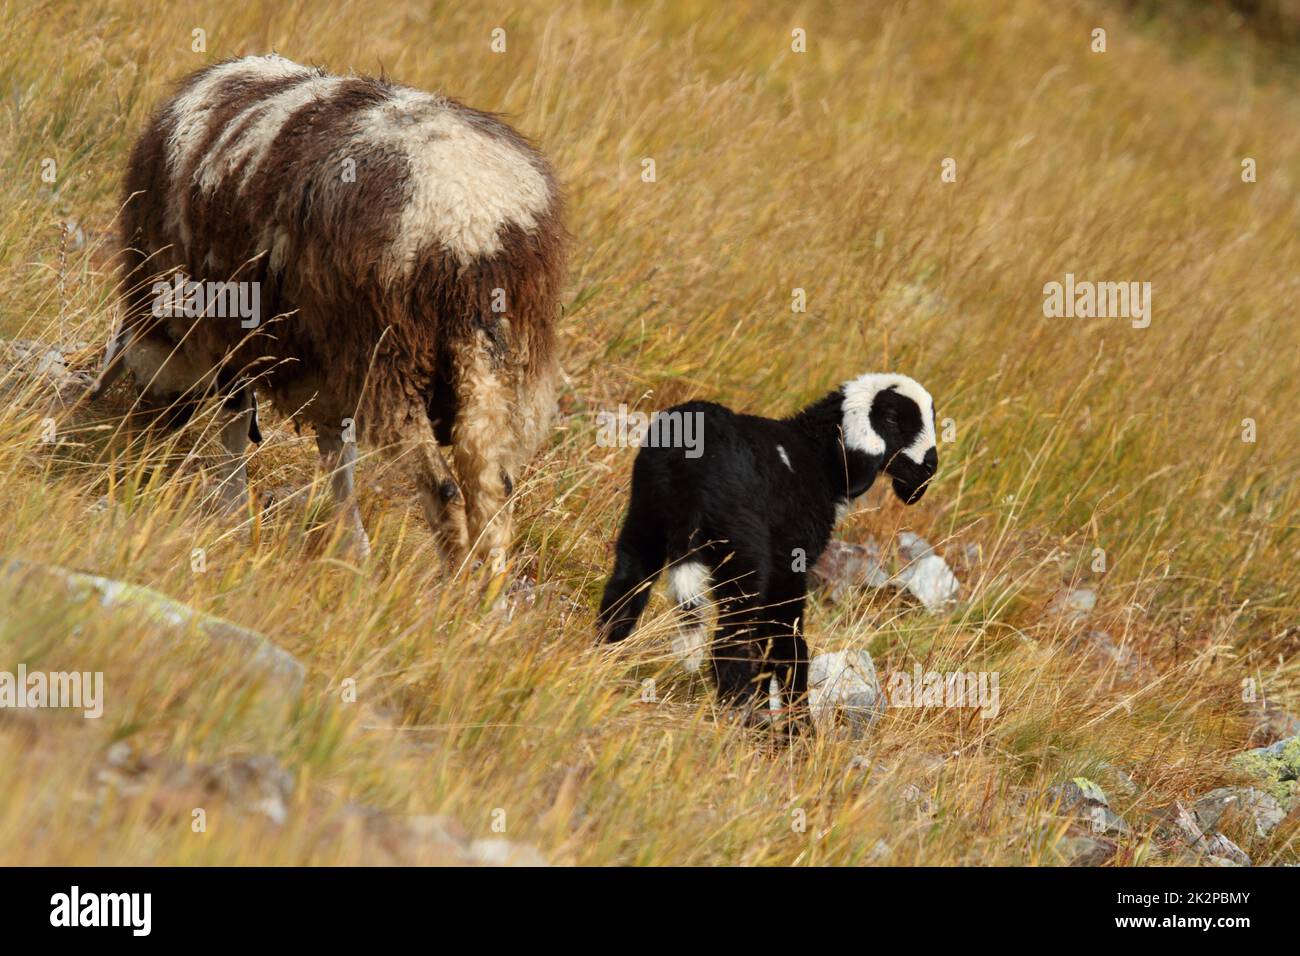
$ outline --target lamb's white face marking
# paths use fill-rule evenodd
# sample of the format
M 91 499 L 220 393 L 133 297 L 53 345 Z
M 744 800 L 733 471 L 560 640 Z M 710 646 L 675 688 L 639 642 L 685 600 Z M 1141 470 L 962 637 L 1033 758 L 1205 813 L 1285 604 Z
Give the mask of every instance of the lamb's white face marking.
M 474 127 L 441 97 L 403 87 L 393 97 L 363 114 L 359 125 L 363 136 L 403 149 L 410 166 L 413 191 L 402 214 L 394 246 L 388 251 L 392 263 L 405 275 L 425 248 L 437 245 L 446 247 L 463 265 L 501 251 L 500 231 L 509 223 L 529 232 L 553 200 L 546 179 L 525 154 L 506 141 L 492 136 Z
M 670 597 L 678 607 L 681 616 L 673 642 L 674 654 L 680 659 L 687 670 L 693 672 L 699 671 L 703 663 L 707 641 L 707 621 L 703 610 L 711 584 L 709 570 L 702 562 L 686 562 L 672 566 L 668 574 Z
M 239 186 L 239 193 L 245 191 L 286 123 L 295 112 L 313 101 L 328 98 L 346 80 L 331 76 L 307 79 L 269 98 L 260 100 L 236 116 L 202 160 L 195 176 L 205 193 L 211 193 L 236 169 L 247 160 Z M 255 119 L 244 128 L 243 122 L 255 115 Z
M 908 376 L 892 374 L 866 374 L 843 384 L 843 426 L 845 442 L 848 447 L 872 455 L 883 455 L 885 451 L 885 440 L 871 427 L 870 414 L 877 393 L 892 386 L 897 393 L 912 400 L 921 411 L 922 430 L 902 452 L 915 463 L 920 464 L 926 452 L 936 445 L 932 396 L 918 383 Z
M 793 473 L 794 470 L 787 453 L 782 445 L 778 444 L 776 449 L 781 460 L 787 468 Z

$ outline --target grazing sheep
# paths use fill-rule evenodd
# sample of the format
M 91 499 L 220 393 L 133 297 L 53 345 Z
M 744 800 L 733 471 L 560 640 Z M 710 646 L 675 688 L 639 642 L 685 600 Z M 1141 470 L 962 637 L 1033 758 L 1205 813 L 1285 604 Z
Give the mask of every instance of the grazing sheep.
M 938 466 L 932 397 L 915 381 L 902 375 L 868 374 L 848 382 L 790 418 L 775 420 L 737 413 L 717 404 L 693 401 L 660 414 L 676 422 L 679 416 L 698 415 L 695 434 L 703 438 L 694 458 L 661 442 L 642 445 L 634 464 L 629 509 L 617 541 L 615 566 L 601 601 L 597 624 L 603 640 L 618 641 L 630 635 L 647 603 L 650 586 L 666 563 L 671 596 L 683 618 L 677 646 L 688 651 L 705 645 L 704 605 L 711 589 L 719 598 L 719 626 L 710 649 L 713 674 L 721 700 L 754 713 L 768 695 L 769 677 L 775 677 L 786 704 L 802 712 L 807 690 L 808 650 L 802 632 L 807 570 L 828 544 L 833 526 L 852 501 L 868 490 L 881 470 L 890 477 L 897 496 L 909 505 L 919 500 Z
M 256 408 L 251 382 L 282 412 L 312 426 L 357 554 L 370 550 L 354 496 L 355 437 L 402 457 L 414 480 L 428 522 L 449 558 L 472 554 L 502 560 L 511 537 L 509 506 L 513 478 L 546 435 L 554 407 L 557 370 L 552 331 L 564 272 L 565 243 L 560 192 L 548 163 L 522 136 L 496 117 L 435 94 L 361 76 L 332 76 L 272 54 L 225 61 L 192 73 L 154 115 L 131 153 L 125 184 L 122 269 L 125 307 L 94 396 L 128 368 L 148 399 L 185 405 L 214 392 L 228 396 L 222 437 L 229 456 L 227 499 L 246 500 L 242 460 Z M 170 285 L 177 274 L 199 284 L 236 285 L 239 297 L 209 288 L 206 310 L 184 309 Z M 438 446 L 451 445 L 457 480 Z

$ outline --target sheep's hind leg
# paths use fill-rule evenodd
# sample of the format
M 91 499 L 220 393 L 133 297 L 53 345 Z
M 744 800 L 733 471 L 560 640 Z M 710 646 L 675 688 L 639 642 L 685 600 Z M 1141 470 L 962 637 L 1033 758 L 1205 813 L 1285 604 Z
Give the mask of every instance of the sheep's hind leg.
M 406 453 L 412 455 L 409 471 L 416 487 L 424 514 L 440 552 L 453 570 L 465 556 L 468 541 L 463 495 L 450 467 L 439 448 L 434 427 L 424 406 L 413 405 L 408 409 L 404 439 L 411 446 Z
M 496 569 L 504 565 L 512 539 L 511 496 L 514 488 L 508 468 L 515 462 L 518 452 L 512 418 L 514 411 L 513 394 L 485 336 L 479 335 L 475 340 L 454 347 L 455 385 L 459 407 L 453 431 L 454 460 L 463 491 L 468 540 L 475 558 L 486 561 Z
M 357 459 L 357 445 L 350 435 L 346 441 L 342 429 L 316 425 L 317 443 L 323 466 L 329 475 L 332 496 L 346 529 L 346 548 L 358 560 L 365 560 L 370 554 L 370 544 L 361 516 L 355 489 L 355 467 Z

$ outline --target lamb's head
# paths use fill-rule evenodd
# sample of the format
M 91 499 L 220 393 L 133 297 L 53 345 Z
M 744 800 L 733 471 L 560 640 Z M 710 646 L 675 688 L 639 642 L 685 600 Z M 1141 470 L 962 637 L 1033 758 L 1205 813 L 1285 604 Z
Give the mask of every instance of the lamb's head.
M 842 432 L 846 452 L 855 458 L 859 454 L 867 458 L 861 475 L 854 481 L 851 468 L 850 495 L 854 497 L 864 492 L 881 469 L 890 476 L 895 493 L 905 504 L 913 504 L 920 500 L 938 465 L 933 401 L 929 393 L 916 381 L 906 376 L 893 374 L 865 374 L 842 385 Z

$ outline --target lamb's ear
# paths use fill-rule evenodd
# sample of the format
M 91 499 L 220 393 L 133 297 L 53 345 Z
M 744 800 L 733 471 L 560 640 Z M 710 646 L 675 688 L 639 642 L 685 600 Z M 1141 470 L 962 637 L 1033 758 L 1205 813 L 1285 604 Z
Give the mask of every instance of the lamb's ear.
M 854 499 L 864 494 L 873 484 L 883 464 L 883 455 L 871 455 L 861 451 L 845 448 L 845 471 L 847 479 L 847 492 L 849 499 Z

